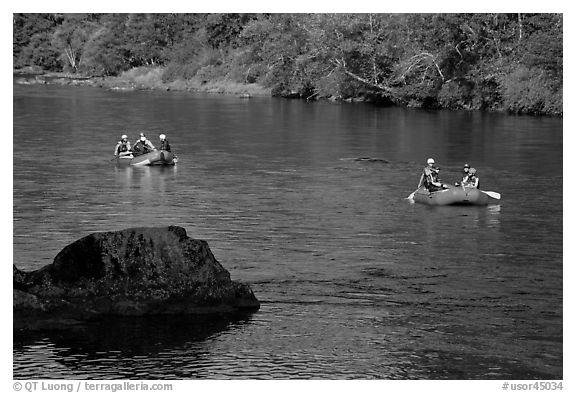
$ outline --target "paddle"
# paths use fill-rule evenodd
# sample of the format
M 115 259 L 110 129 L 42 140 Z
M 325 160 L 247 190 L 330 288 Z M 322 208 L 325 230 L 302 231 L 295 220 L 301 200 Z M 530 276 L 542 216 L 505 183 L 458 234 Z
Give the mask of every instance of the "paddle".
M 415 196 L 415 193 L 423 187 L 421 186 L 419 186 L 418 189 L 411 193 L 406 199 L 411 200 L 409 201 L 413 201 Z
M 501 194 L 499 194 L 498 192 L 488 191 L 487 191 L 479 190 L 491 197 L 495 199 L 501 199 Z
M 132 153 L 133 152 L 123 152 L 118 155 L 119 156 L 115 156 L 109 161 L 112 161 L 123 158 L 133 158 Z
M 119 157 L 128 156 L 128 155 L 132 155 L 134 153 L 131 151 L 127 151 L 123 152 L 120 152 L 116 157 L 116 155 L 110 160 L 113 160 Z
M 421 176 L 417 190 L 416 190 L 409 195 L 406 199 L 413 201 L 415 196 L 415 193 L 422 187 L 424 178 L 424 174 L 421 175 Z

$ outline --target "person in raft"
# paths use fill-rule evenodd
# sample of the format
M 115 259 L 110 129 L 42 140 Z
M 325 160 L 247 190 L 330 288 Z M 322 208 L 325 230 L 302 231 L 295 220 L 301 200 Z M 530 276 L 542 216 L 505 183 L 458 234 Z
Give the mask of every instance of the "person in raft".
M 121 136 L 121 140 L 119 141 L 118 142 L 115 148 L 114 155 L 116 157 L 128 155 L 132 153 L 131 150 L 131 146 L 127 136 L 125 134 Z
M 165 134 L 161 134 L 159 135 L 160 143 L 159 150 L 164 150 L 170 152 L 171 150 L 170 144 L 169 143 L 167 139 Z
M 465 181 L 463 180 L 467 178 L 470 167 L 469 164 L 465 163 L 462 172 L 462 179 L 464 179 L 460 182 L 456 182 L 455 185 L 455 186 L 459 186 Z
M 133 148 L 134 155 L 137 156 L 148 153 L 156 149 L 152 143 L 148 140 L 147 139 L 144 133 L 140 133 L 140 138 Z
M 439 178 L 439 173 L 440 169 L 435 166 L 435 162 L 433 158 L 429 158 L 427 161 L 427 166 L 424 168 L 418 186 L 419 189 L 423 184 L 429 192 L 438 191 L 447 188 L 441 182 Z
M 477 172 L 475 168 L 470 168 L 467 176 L 463 179 L 462 183 L 463 185 L 468 187 L 479 188 L 479 177 L 477 176 Z

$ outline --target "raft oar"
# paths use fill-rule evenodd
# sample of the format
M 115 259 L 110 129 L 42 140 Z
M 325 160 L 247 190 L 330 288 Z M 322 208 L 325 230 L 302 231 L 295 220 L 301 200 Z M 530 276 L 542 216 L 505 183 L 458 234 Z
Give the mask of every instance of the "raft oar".
M 497 192 L 490 191 L 486 191 L 480 190 L 489 196 L 495 199 L 501 199 L 501 194 Z
M 128 156 L 133 154 L 133 152 L 129 151 L 125 152 L 120 152 L 118 156 L 114 156 L 110 161 L 112 161 L 122 157 Z
M 418 190 L 416 190 L 410 194 L 406 199 L 411 200 L 413 200 L 415 195 L 415 192 Z

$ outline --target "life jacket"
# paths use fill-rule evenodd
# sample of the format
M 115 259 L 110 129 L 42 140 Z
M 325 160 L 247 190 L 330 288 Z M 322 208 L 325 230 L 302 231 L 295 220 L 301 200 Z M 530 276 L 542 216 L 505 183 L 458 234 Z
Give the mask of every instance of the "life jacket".
M 139 140 L 133 147 L 133 151 L 138 155 L 144 154 L 150 150 L 143 142 Z
M 439 188 L 437 186 L 432 183 L 437 182 L 439 182 L 438 173 L 436 170 L 433 170 L 428 167 L 424 167 L 424 186 L 430 191 L 431 189 L 435 190 Z
M 123 142 L 124 141 L 119 141 L 118 143 L 119 145 L 118 152 L 125 152 L 129 150 L 128 148 L 128 144 Z
M 161 140 L 161 144 L 159 148 L 161 150 L 169 151 L 171 150 L 170 145 L 167 139 L 166 139 L 162 141 Z
M 477 178 L 476 175 L 472 174 L 468 174 L 468 176 L 463 179 L 463 183 L 466 185 L 474 185 L 476 181 Z

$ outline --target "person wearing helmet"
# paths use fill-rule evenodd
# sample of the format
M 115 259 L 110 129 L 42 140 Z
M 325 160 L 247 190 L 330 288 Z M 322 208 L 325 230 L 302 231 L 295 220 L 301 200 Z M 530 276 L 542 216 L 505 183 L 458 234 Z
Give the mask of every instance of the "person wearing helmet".
M 463 168 L 462 175 L 462 182 L 456 182 L 455 184 L 456 186 L 460 186 L 464 181 L 464 179 L 466 179 L 468 175 L 469 169 L 470 167 L 468 163 L 466 163 Z
M 131 154 L 131 146 L 127 136 L 125 134 L 121 136 L 121 140 L 117 142 L 117 144 L 115 148 L 114 155 L 115 157 L 128 155 Z
M 159 150 L 162 150 L 170 152 L 171 150 L 171 148 L 169 143 L 167 139 L 165 134 L 160 134 L 159 137 L 160 141 L 160 145 Z
M 156 149 L 153 145 L 146 137 L 144 133 L 140 133 L 140 138 L 133 148 L 134 155 L 137 156 L 148 153 Z
M 437 191 L 446 188 L 441 182 L 439 178 L 439 173 L 440 169 L 435 164 L 435 160 L 432 158 L 428 158 L 426 167 L 423 170 L 418 186 L 418 188 L 425 186 L 428 191 L 431 192 Z
M 477 176 L 477 172 L 475 168 L 470 168 L 468 172 L 468 175 L 463 179 L 462 184 L 467 187 L 479 188 L 479 177 Z

